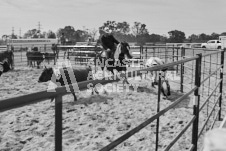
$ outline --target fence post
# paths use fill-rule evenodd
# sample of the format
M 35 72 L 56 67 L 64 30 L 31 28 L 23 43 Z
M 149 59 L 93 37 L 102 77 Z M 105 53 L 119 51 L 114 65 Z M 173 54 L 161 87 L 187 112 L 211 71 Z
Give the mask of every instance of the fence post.
M 56 43 L 55 48 L 57 59 L 59 59 L 59 50 L 57 49 L 59 49 Z
M 184 78 L 183 73 L 184 75 L 184 63 L 181 63 L 181 69 L 180 80 L 181 78 L 180 85 L 180 90 L 183 94 L 183 88 Z M 185 48 L 182 47 L 181 50 L 181 58 L 184 59 L 185 53 Z
M 46 44 L 44 44 L 44 52 L 46 52 Z
M 12 62 L 11 66 L 13 70 L 15 66 L 14 61 L 15 60 L 14 57 L 15 59 L 14 54 L 15 54 L 14 51 L 14 47 L 11 45 L 12 59 L 11 57 L 12 61 Z
M 142 46 L 140 46 L 140 59 L 142 59 L 142 54 L 141 56 L 142 52 Z
M 193 109 L 193 114 L 195 117 L 195 119 L 193 123 L 192 136 L 192 143 L 194 146 L 194 150 L 192 151 L 197 151 L 198 132 L 199 115 L 199 111 L 200 97 L 200 91 L 201 75 L 201 66 L 202 54 L 197 54 L 198 58 L 196 60 L 195 78 L 195 85 L 197 88 L 194 92 Z
M 97 58 L 97 53 L 95 53 L 94 65 L 95 67 L 95 74 L 97 71 L 97 64 L 96 66 Z M 102 62 L 103 60 L 100 56 L 101 60 Z M 104 63 L 105 65 L 105 62 Z
M 177 51 L 177 58 L 176 56 L 177 60 L 175 61 L 178 61 L 178 56 L 179 58 L 178 54 L 179 56 L 178 47 L 176 47 Z M 179 71 L 179 66 L 178 68 L 179 65 L 177 65 L 177 75 Z
M 165 56 L 164 54 L 165 58 L 165 63 L 167 63 L 167 59 L 168 53 L 167 51 L 168 49 L 167 45 L 165 48 Z
M 55 99 L 55 151 L 62 151 L 62 96 L 57 96 Z
M 174 63 L 174 56 L 175 58 L 174 49 L 174 44 L 173 47 L 173 56 L 172 54 L 173 58 L 172 59 Z
M 221 117 L 221 111 L 222 101 L 223 87 L 223 73 L 224 69 L 223 71 L 224 67 L 224 55 L 226 48 L 223 49 L 225 50 L 221 52 L 221 64 L 220 79 L 222 80 L 220 84 L 220 95 L 221 93 L 219 100 L 219 113 L 218 120 L 221 121 L 222 120 Z
M 162 80 L 161 82 L 162 76 L 162 71 L 158 71 L 158 81 L 157 79 L 158 83 L 158 97 L 157 110 L 157 114 L 160 110 L 160 104 L 161 96 L 161 92 Z M 159 119 L 160 117 L 157 118 L 156 129 L 156 144 L 155 151 L 158 151 L 158 147 L 159 135 Z
M 142 54 L 143 54 L 142 50 L 142 46 L 140 44 L 140 61 L 144 62 L 143 61 L 143 59 Z M 141 67 L 140 65 L 140 69 L 144 66 Z
M 20 46 L 21 56 L 21 63 L 22 61 L 22 46 Z
M 67 53 L 67 58 L 69 61 L 69 49 L 70 48 L 66 49 Z

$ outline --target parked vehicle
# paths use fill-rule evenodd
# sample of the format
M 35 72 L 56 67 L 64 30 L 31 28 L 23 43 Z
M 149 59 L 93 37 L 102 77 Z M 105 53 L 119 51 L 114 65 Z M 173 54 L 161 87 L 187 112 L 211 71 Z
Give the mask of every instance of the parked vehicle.
M 221 47 L 221 43 L 220 40 L 211 40 L 207 41 L 207 43 L 203 43 L 201 44 L 201 48 L 214 49 L 221 49 L 222 45 Z

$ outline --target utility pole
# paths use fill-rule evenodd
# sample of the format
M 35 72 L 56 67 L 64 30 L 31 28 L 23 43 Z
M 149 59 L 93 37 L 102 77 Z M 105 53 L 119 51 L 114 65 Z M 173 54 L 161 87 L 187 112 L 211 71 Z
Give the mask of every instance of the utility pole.
M 38 30 L 39 36 L 38 36 L 40 39 L 41 29 L 41 25 L 39 21 L 38 23 Z
M 21 29 L 20 27 L 19 34 L 19 40 L 21 37 Z
M 12 27 L 12 32 L 11 39 L 13 39 L 14 31 L 14 27 Z

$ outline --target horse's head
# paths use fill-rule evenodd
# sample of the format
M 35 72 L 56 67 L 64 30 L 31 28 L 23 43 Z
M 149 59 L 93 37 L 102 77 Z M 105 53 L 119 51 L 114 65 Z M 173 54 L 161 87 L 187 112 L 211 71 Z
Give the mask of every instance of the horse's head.
M 125 57 L 125 55 L 130 59 L 134 58 L 133 57 L 130 53 L 130 51 L 129 53 L 130 48 L 129 44 L 126 42 L 122 42 L 120 43 L 121 45 L 121 54 L 124 54 Z
M 45 67 L 39 78 L 38 82 L 46 82 L 52 79 L 50 78 L 55 75 L 54 74 L 53 68 L 47 68 Z

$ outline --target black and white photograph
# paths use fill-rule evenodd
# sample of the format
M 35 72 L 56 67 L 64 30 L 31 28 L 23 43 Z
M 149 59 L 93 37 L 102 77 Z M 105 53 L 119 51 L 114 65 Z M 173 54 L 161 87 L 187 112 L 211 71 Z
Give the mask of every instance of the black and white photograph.
M 226 151 L 226 75 L 225 67 L 226 35 L 226 0 L 220 0 L 91 0 L 0 0 L 0 151 Z

